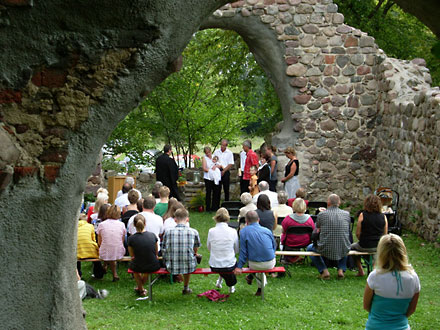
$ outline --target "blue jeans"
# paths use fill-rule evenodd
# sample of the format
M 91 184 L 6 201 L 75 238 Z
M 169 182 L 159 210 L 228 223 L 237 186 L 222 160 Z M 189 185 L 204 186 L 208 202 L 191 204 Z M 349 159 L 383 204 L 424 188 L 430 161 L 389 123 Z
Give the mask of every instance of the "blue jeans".
M 327 267 L 322 257 L 320 256 L 312 256 L 310 257 L 313 263 L 317 268 L 320 274 L 321 273 L 327 268 Z M 337 261 L 337 267 L 345 272 L 346 268 L 347 256 L 346 256 L 341 259 Z M 317 252 L 319 253 L 313 245 L 314 244 L 310 244 L 307 248 L 307 251 L 313 252 Z

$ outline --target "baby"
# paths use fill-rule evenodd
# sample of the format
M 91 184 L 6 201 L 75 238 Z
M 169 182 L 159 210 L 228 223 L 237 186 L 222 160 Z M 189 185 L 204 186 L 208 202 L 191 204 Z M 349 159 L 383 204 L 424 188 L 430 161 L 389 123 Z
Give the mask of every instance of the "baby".
M 218 185 L 221 180 L 221 173 L 220 169 L 221 165 L 219 162 L 219 158 L 216 156 L 215 155 L 212 159 L 213 164 L 212 168 L 210 168 L 208 172 L 208 179 L 214 181 L 215 185 Z

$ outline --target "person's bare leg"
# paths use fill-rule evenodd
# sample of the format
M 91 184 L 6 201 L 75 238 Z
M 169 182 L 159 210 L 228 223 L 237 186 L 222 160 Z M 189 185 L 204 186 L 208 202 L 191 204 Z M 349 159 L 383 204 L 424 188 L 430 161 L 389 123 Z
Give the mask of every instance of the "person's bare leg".
M 364 273 L 361 261 L 361 258 L 359 257 L 355 257 L 356 264 L 358 269 L 358 273 L 354 276 L 360 277 L 365 276 L 365 273 Z
M 142 292 L 144 290 L 143 285 L 143 275 L 145 274 L 138 273 L 134 273 L 134 278 L 136 282 L 137 286 L 137 290 L 138 292 Z
M 184 287 L 182 293 L 183 294 L 191 294 L 192 292 L 192 291 L 189 287 L 190 275 L 192 274 L 183 274 L 184 283 Z
M 183 274 L 184 282 L 184 287 L 188 287 L 189 286 L 190 278 L 191 274 Z
M 116 271 L 116 261 L 111 261 L 109 262 L 110 266 L 113 276 L 113 281 L 118 281 L 119 279 L 119 278 Z
M 341 269 L 336 270 L 338 271 L 338 278 L 341 279 L 345 277 L 344 273 L 345 272 Z

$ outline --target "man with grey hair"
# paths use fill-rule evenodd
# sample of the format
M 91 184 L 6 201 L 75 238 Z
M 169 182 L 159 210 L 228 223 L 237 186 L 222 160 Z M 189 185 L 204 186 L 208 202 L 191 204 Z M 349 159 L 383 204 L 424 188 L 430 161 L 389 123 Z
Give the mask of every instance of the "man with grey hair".
M 240 184 L 241 188 L 241 190 L 240 195 L 244 192 L 249 192 L 249 182 L 251 177 L 250 170 L 251 167 L 254 166 L 258 167 L 259 160 L 257 154 L 252 150 L 251 145 L 251 141 L 249 140 L 245 140 L 242 145 L 243 150 L 246 154 L 246 158 L 244 167 L 243 171 L 242 180 Z
M 240 247 L 239 260 L 237 266 L 234 271 L 235 274 L 241 274 L 243 266 L 248 263 L 250 269 L 259 270 L 263 270 L 272 269 L 275 265 L 276 261 L 275 257 L 276 245 L 272 232 L 259 224 L 259 218 L 256 211 L 248 211 L 245 217 L 247 225 L 240 232 Z M 256 295 L 260 297 L 262 290 L 261 290 L 266 284 L 266 277 L 264 273 L 258 273 L 256 276 L 258 288 Z M 249 274 L 246 278 L 247 284 L 252 284 L 253 277 Z
M 229 143 L 227 139 L 222 139 L 220 149 L 217 149 L 213 154 L 213 156 L 217 156 L 222 167 L 221 172 L 221 180 L 220 184 L 223 188 L 224 193 L 225 201 L 229 201 L 229 197 L 230 175 L 230 170 L 234 164 L 234 160 L 233 153 L 227 147 Z
M 322 279 L 330 279 L 330 274 L 324 261 L 323 257 L 337 262 L 338 274 L 338 278 L 343 278 L 346 269 L 347 255 L 351 246 L 349 234 L 351 221 L 349 212 L 339 209 L 340 201 L 339 195 L 332 194 L 328 196 L 327 204 L 328 208 L 324 211 L 318 214 L 316 226 L 319 232 L 319 237 L 316 248 L 311 243 L 306 250 L 320 253 L 322 255 L 318 257 L 317 256 L 311 257 L 312 261 L 320 273 Z
M 263 194 L 268 196 L 269 200 L 270 200 L 271 208 L 275 208 L 279 205 L 278 200 L 278 194 L 275 192 L 269 190 L 269 183 L 265 181 L 261 181 L 258 185 L 260 192 L 253 196 L 253 202 L 256 206 L 257 205 L 258 197 Z

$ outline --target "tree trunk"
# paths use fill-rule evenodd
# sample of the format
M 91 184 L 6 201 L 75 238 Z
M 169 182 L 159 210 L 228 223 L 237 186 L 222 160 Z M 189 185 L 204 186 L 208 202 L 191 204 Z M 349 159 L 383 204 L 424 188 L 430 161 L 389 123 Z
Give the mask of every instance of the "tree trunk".
M 7 1 L 5 11 L 11 23 L 0 28 L 0 70 L 2 74 L 0 89 L 0 254 L 2 265 L 0 273 L 1 297 L 0 325 L 5 329 L 81 329 L 86 327 L 80 308 L 81 303 L 76 285 L 76 233 L 81 196 L 102 146 L 116 125 L 158 84 L 175 69 L 174 63 L 202 21 L 228 0 L 190 0 L 168 1 L 151 0 L 86 2 L 68 0 L 62 1 Z

